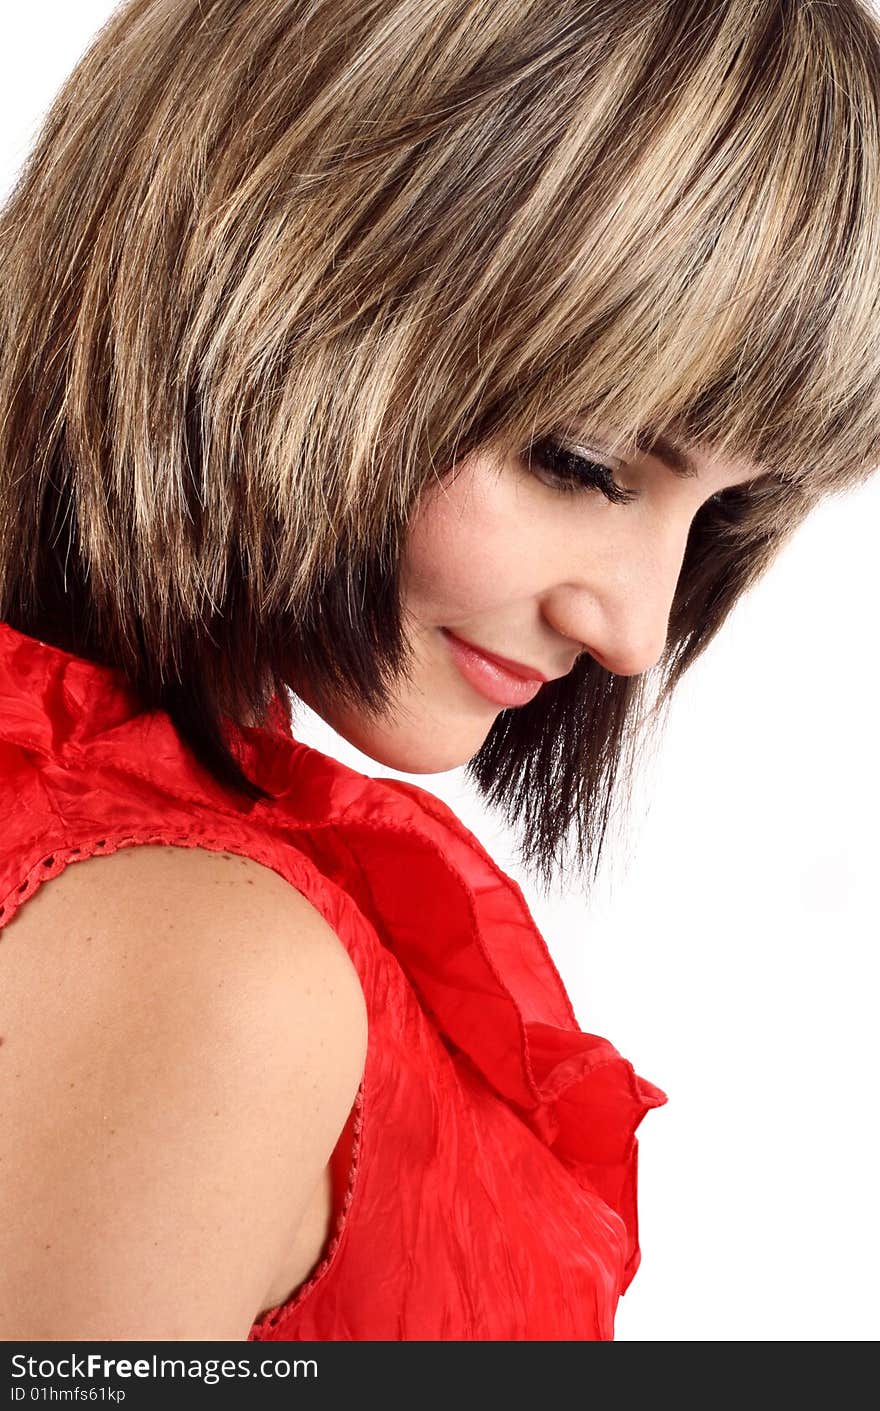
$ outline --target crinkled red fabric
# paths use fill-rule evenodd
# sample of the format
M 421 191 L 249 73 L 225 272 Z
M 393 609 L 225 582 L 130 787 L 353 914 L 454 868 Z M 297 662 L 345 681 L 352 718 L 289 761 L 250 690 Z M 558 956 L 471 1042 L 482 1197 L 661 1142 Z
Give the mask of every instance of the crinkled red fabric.
M 165 712 L 144 712 L 119 672 L 72 655 L 0 624 L 0 928 L 44 880 L 79 858 L 151 841 L 237 851 L 273 868 L 316 905 L 346 945 L 363 985 L 369 1028 L 366 1064 L 357 1098 L 333 1156 L 335 1219 L 325 1254 L 311 1275 L 281 1306 L 261 1312 L 249 1340 L 611 1340 L 617 1303 L 639 1266 L 636 1129 L 647 1111 L 667 1101 L 605 1038 L 583 1032 L 522 893 L 448 807 L 424 789 L 399 781 L 369 778 L 290 737 L 284 705 L 277 699 L 270 726 L 231 734 L 246 771 L 278 798 L 251 804 L 226 791 L 192 758 Z

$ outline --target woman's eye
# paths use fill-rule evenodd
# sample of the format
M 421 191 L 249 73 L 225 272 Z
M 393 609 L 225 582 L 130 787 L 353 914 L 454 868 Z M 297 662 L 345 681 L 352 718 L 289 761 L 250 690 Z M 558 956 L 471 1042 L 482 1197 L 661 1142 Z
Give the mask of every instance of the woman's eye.
M 526 459 L 529 466 L 536 462 L 547 474 L 554 487 L 565 493 L 575 493 L 580 490 L 598 490 L 611 502 L 617 504 L 627 503 L 637 498 L 637 492 L 617 484 L 609 468 L 576 452 L 562 443 L 551 438 L 544 438 L 533 443 L 526 452 Z

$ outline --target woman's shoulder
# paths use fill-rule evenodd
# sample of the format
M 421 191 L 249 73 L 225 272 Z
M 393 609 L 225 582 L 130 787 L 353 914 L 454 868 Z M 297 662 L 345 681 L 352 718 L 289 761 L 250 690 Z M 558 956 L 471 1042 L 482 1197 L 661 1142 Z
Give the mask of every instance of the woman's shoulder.
M 49 951 L 56 966 L 86 947 L 93 964 L 111 966 L 126 957 L 125 970 L 136 967 L 159 978 L 169 964 L 191 966 L 195 985 L 218 973 L 262 976 L 270 966 L 294 975 L 310 966 L 356 976 L 344 945 L 318 905 L 272 867 L 247 854 L 225 848 L 148 842 L 118 847 L 111 852 L 83 856 L 40 885 L 1 933 L 5 953 L 25 948 L 24 936 L 40 936 L 40 965 L 45 965 Z M 352 999 L 345 991 L 338 996 L 342 1003 Z
M 272 869 L 236 853 L 147 845 L 83 860 L 42 885 L 0 933 L 0 1065 L 9 1136 L 10 1209 L 23 1213 L 7 1225 L 3 1263 L 16 1318 L 6 1336 L 243 1337 L 322 1173 L 357 1093 L 366 1053 L 366 1012 L 358 975 L 339 937 L 314 905 Z

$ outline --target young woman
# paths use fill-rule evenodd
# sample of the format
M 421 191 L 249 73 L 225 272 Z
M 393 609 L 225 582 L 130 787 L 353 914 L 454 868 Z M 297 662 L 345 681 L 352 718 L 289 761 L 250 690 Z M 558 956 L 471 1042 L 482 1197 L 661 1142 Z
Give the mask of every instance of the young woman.
M 795 528 L 824 496 L 867 479 L 880 459 L 880 30 L 863 4 L 756 0 L 574 3 L 393 0 L 129 0 L 110 19 L 61 91 L 0 218 L 0 765 L 0 1014 L 3 1126 L 0 1330 L 7 1339 L 611 1339 L 616 1305 L 639 1265 L 636 1127 L 666 1097 L 603 1038 L 583 1033 L 520 892 L 446 806 L 413 784 L 369 778 L 291 738 L 291 692 L 380 764 L 416 774 L 460 766 L 519 830 L 523 865 L 547 880 L 566 868 L 594 877 L 610 812 L 638 755 L 639 734 Z

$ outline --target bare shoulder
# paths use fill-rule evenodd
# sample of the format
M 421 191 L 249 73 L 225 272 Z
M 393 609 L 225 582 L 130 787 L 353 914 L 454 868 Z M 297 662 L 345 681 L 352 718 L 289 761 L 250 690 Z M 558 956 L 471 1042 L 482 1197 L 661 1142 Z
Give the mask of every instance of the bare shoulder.
M 206 1002 L 234 979 L 264 988 L 288 975 L 295 983 L 313 971 L 333 985 L 340 1006 L 363 1011 L 363 998 L 353 965 L 342 943 L 318 909 L 282 876 L 252 858 L 225 851 L 148 844 L 132 846 L 70 864 L 61 875 L 43 884 L 0 935 L 0 967 L 4 985 L 26 984 L 38 976 L 44 994 L 47 977 L 68 971 L 121 978 L 135 967 L 140 983 L 167 976 L 171 966 L 180 982 L 189 971 L 193 983 L 202 986 Z
M 4 1114 L 0 1175 L 5 1218 L 0 1240 L 0 1337 L 244 1338 L 283 1251 L 289 1247 L 355 1098 L 366 1052 L 367 1022 L 361 983 L 342 942 L 315 907 L 274 870 L 231 853 L 143 844 L 76 863 L 43 885 L 0 934 L 0 1099 Z

